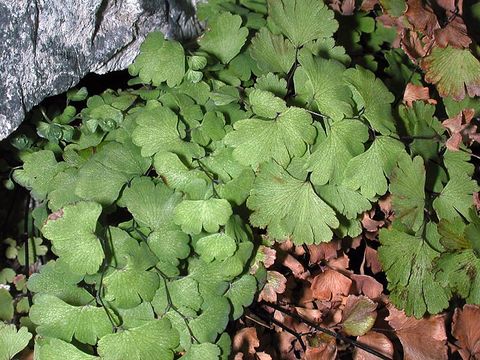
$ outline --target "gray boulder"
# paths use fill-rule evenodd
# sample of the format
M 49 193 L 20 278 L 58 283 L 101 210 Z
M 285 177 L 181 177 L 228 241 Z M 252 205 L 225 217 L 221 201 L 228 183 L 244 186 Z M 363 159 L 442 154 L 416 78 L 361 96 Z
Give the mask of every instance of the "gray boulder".
M 41 102 L 44 98 L 64 92 L 73 86 L 89 72 L 101 74 L 126 68 L 134 59 L 145 36 L 151 31 L 160 30 L 169 38 L 184 39 L 192 38 L 200 33 L 201 27 L 195 16 L 195 6 L 198 0 L 0 0 L 0 140 L 5 138 L 16 129 L 31 108 Z

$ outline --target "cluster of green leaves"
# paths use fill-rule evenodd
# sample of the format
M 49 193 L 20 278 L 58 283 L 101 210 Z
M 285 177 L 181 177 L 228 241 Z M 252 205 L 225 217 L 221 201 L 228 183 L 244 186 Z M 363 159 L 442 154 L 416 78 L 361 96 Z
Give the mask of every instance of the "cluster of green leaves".
M 443 310 L 454 292 L 479 304 L 478 216 L 473 209 L 472 195 L 477 189 L 467 147 L 458 152 L 444 151 L 445 131 L 434 116 L 435 106 L 416 101 L 412 107 L 393 107 L 395 97 L 373 71 L 361 66 L 368 58 L 353 61 L 333 37 L 339 26 L 333 12 L 321 0 L 213 0 L 199 7 L 199 16 L 208 22 L 208 29 L 192 50 L 155 32 L 148 36 L 129 72 L 135 77 L 130 81 L 131 89 L 107 92 L 89 98 L 80 112 L 70 102 L 86 100 L 85 90 L 69 92 L 66 110 L 38 124 L 38 134 L 46 140 L 21 152 L 24 166 L 13 174 L 16 182 L 28 188 L 41 206 L 35 210 L 35 220 L 58 258 L 45 264 L 27 283 L 34 296 L 30 314 L 38 335 L 35 348 L 37 359 L 172 359 L 179 353 L 183 359 L 227 359 L 230 352 L 230 339 L 225 330 L 229 321 L 239 318 L 265 280 L 266 272 L 260 265 L 253 275 L 248 272 L 256 248 L 251 227 L 264 230 L 276 241 L 292 240 L 296 244 L 315 244 L 362 233 L 360 215 L 388 191 L 392 194 L 396 219 L 391 230 L 382 230 L 380 256 L 386 270 L 393 302 L 418 317 Z M 364 14 L 357 19 L 365 30 L 372 24 Z M 403 59 L 392 54 L 392 60 L 399 68 Z M 381 41 L 372 36 L 371 43 L 379 48 Z

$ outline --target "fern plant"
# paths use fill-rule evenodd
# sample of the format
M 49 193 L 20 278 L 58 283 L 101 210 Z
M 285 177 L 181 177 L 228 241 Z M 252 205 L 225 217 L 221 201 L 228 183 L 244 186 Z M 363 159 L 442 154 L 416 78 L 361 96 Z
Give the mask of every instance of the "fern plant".
M 360 215 L 388 191 L 392 194 L 396 219 L 391 229 L 382 230 L 380 253 L 394 304 L 417 317 L 444 310 L 455 292 L 471 303 L 480 304 L 478 242 L 479 220 L 473 206 L 473 195 L 477 190 L 468 148 L 463 144 L 458 151 L 444 150 L 448 135 L 434 114 L 439 108 L 450 112 L 456 106 L 415 101 L 412 106 L 394 104 L 395 97 L 373 72 L 355 63 L 332 38 L 339 26 L 332 11 L 319 0 L 230 0 L 199 5 L 199 17 L 208 21 L 208 29 L 193 48 L 186 48 L 158 33 L 149 34 L 130 70 L 130 88 L 88 97 L 86 89 L 70 90 L 64 112 L 37 122 L 37 131 L 42 140 L 22 151 L 23 168 L 14 171 L 14 181 L 27 188 L 41 205 L 34 212 L 35 221 L 57 258 L 43 265 L 27 282 L 34 295 L 29 317 L 36 326 L 35 351 L 38 360 L 73 359 L 137 360 L 172 359 L 228 359 L 232 343 L 226 331 L 228 322 L 239 318 L 266 281 L 266 270 L 258 262 L 251 268 L 259 244 L 257 235 L 264 232 L 277 241 L 291 240 L 298 245 L 328 242 L 334 237 L 355 237 L 361 233 Z M 0 327 L 0 342 L 10 336 L 25 340 L 25 331 Z M 16 350 L 5 350 L 2 358 L 11 358 Z

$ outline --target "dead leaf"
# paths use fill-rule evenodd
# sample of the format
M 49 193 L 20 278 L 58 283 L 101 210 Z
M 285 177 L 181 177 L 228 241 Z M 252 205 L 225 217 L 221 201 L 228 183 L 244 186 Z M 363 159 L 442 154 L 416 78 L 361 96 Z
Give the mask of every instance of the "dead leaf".
M 376 299 L 380 297 L 383 291 L 383 285 L 373 278 L 373 276 L 352 274 L 351 277 L 354 283 L 354 287 L 357 293 L 366 295 L 369 299 Z
M 454 16 L 452 20 L 443 28 L 434 30 L 434 35 L 435 41 L 437 45 L 443 48 L 447 47 L 449 45 L 459 48 L 467 48 L 472 41 L 469 35 L 468 36 L 467 28 L 462 18 L 458 16 Z
M 382 271 L 382 266 L 379 260 L 378 254 L 377 250 L 374 249 L 368 246 L 365 249 L 365 261 L 366 265 L 370 268 L 373 274 L 376 274 Z
M 267 271 L 267 280 L 265 285 L 259 295 L 258 302 L 264 300 L 268 302 L 272 302 L 272 303 L 277 301 L 277 294 L 282 294 L 286 289 L 286 285 L 287 279 L 280 273 L 276 271 Z
M 323 334 L 319 334 L 308 338 L 307 345 L 307 349 L 305 353 L 305 360 L 332 360 L 336 359 L 337 351 L 336 341 L 333 337 Z
M 372 219 L 372 216 L 376 215 L 374 210 L 371 211 L 368 211 L 364 212 L 362 218 L 361 222 L 363 227 L 367 232 L 376 233 L 378 232 L 379 228 L 383 226 L 384 225 L 384 221 L 380 220 L 380 221 Z
M 430 98 L 429 93 L 429 88 L 416 85 L 412 83 L 408 83 L 405 90 L 403 98 L 403 102 L 409 107 L 413 107 L 413 102 L 421 100 L 429 104 L 435 104 L 438 102 L 435 100 Z
M 447 359 L 447 352 L 445 322 L 445 315 L 438 315 L 426 317 L 419 319 L 413 317 L 407 317 L 403 311 L 396 309 L 393 305 L 388 304 L 389 315 L 386 319 L 390 325 L 395 331 L 402 344 L 404 352 L 404 360 L 440 360 Z
M 232 343 L 232 348 L 234 352 L 246 354 L 256 354 L 256 348 L 260 346 L 260 343 L 258 337 L 257 332 L 255 327 L 247 327 L 241 329 L 234 335 Z
M 376 307 L 377 309 L 377 304 L 367 297 L 362 296 L 348 295 L 341 323 L 344 332 L 349 336 L 361 336 L 366 334 L 374 325 L 377 316 Z
M 475 359 L 480 359 L 480 332 L 479 328 L 480 320 L 480 307 L 475 305 L 466 304 L 461 311 L 459 308 L 455 309 L 452 326 L 452 333 L 458 341 L 459 349 L 458 351 L 464 360 Z
M 437 18 L 430 6 L 429 6 L 421 0 L 407 0 L 407 10 L 404 15 L 406 16 L 411 25 L 413 25 L 415 31 L 420 31 L 432 38 L 434 30 L 440 28 L 438 23 Z
M 371 331 L 366 334 L 357 338 L 357 342 L 358 341 L 372 348 L 386 356 L 386 357 L 393 358 L 394 348 L 392 343 L 386 335 L 373 331 Z M 378 360 L 378 357 L 358 348 L 355 348 L 354 356 L 354 360 Z
M 334 240 L 328 243 L 325 243 L 310 245 L 307 246 L 309 250 L 310 256 L 310 264 L 317 264 L 324 260 L 329 260 L 337 257 L 337 252 L 340 247 L 340 243 Z
M 376 4 L 378 4 L 378 0 L 363 0 L 362 4 L 360 9 L 363 11 L 368 12 L 373 10 Z
M 337 271 L 330 269 L 326 269 L 325 271 L 315 277 L 312 282 L 311 287 L 314 299 L 324 300 L 328 300 L 337 301 L 341 300 L 341 298 L 349 293 L 352 282 L 349 278 Z
M 291 270 L 295 278 L 304 280 L 305 279 L 310 275 L 310 272 L 305 270 L 304 266 L 294 257 L 290 254 L 282 254 L 281 262 L 283 265 Z
M 443 127 L 446 128 L 450 136 L 445 145 L 449 150 L 454 151 L 459 151 L 459 148 L 463 140 L 467 144 L 471 145 L 474 141 L 480 140 L 476 132 L 477 126 L 470 123 L 475 113 L 475 109 L 464 109 L 458 114 L 454 117 L 446 120 L 442 122 Z
M 480 193 L 478 192 L 474 192 L 473 195 L 473 202 L 478 212 L 479 210 L 480 212 Z
M 304 318 L 314 323 L 320 323 L 322 319 L 322 311 L 318 309 L 312 309 L 301 307 L 296 307 L 295 309 L 298 314 L 299 315 Z

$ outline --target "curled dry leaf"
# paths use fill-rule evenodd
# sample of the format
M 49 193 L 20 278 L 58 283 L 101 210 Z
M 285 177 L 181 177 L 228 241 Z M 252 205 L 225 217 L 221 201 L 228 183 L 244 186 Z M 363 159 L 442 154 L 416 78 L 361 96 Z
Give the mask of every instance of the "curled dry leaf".
M 305 279 L 310 275 L 309 271 L 306 271 L 304 267 L 295 257 L 290 254 L 288 254 L 282 255 L 281 261 L 282 265 L 283 265 L 291 270 L 295 278 L 300 279 Z
M 444 48 L 449 45 L 458 48 L 466 48 L 471 44 L 471 39 L 467 32 L 467 28 L 462 18 L 458 16 L 454 16 L 452 20 L 443 28 L 434 30 L 434 36 L 436 44 L 441 47 Z
M 475 113 L 475 109 L 463 109 L 459 114 L 452 118 L 446 120 L 442 122 L 443 127 L 447 129 L 449 133 L 450 137 L 446 142 L 446 146 L 448 150 L 454 151 L 458 151 L 462 141 L 469 145 L 470 145 L 475 141 L 480 141 L 480 134 L 476 133 L 477 126 L 472 124 L 471 121 Z
M 383 291 L 383 285 L 373 278 L 373 276 L 352 274 L 351 277 L 354 283 L 354 287 L 357 293 L 366 295 L 369 299 L 376 299 L 380 297 Z
M 411 25 L 413 25 L 415 31 L 419 31 L 431 37 L 433 34 L 434 30 L 440 27 L 438 23 L 437 18 L 431 7 L 421 0 L 407 0 L 407 10 L 404 15 L 406 16 Z
M 430 98 L 429 92 L 429 88 L 416 85 L 412 83 L 408 83 L 405 90 L 403 98 L 403 102 L 409 107 L 413 106 L 413 102 L 421 100 L 429 104 L 435 104 L 438 102 L 435 100 Z
M 479 210 L 480 212 L 480 193 L 478 192 L 474 192 L 473 195 L 473 202 L 478 212 Z
M 377 315 L 376 309 L 378 305 L 370 299 L 364 296 L 349 295 L 347 299 L 345 307 L 343 311 L 342 324 L 344 332 L 350 336 L 361 336 L 366 334 L 374 325 Z
M 480 333 L 479 329 L 480 319 L 480 307 L 475 305 L 466 304 L 461 311 L 459 308 L 456 309 L 453 317 L 452 332 L 453 336 L 458 340 L 459 350 L 458 350 L 463 360 L 476 359 L 480 359 Z
M 257 334 L 256 327 L 247 327 L 243 328 L 236 333 L 233 338 L 232 347 L 233 351 L 237 353 L 250 354 L 256 354 L 256 349 L 260 344 Z
M 372 210 L 371 211 L 367 211 L 363 213 L 362 219 L 361 222 L 363 227 L 367 232 L 374 233 L 378 232 L 379 228 L 383 226 L 384 225 L 384 221 L 380 221 L 372 219 L 372 216 L 374 216 L 376 211 Z
M 349 267 L 349 261 L 350 261 L 349 257 L 344 254 L 342 256 L 332 259 L 328 261 L 328 267 L 332 269 L 344 272 L 348 272 L 347 271 Z
M 358 341 L 372 348 L 386 356 L 386 357 L 393 358 L 394 348 L 392 343 L 386 335 L 373 331 L 371 331 L 366 334 L 357 338 L 357 342 Z M 377 360 L 378 357 L 358 348 L 355 348 L 354 356 L 354 360 Z
M 403 29 L 400 36 L 400 45 L 402 49 L 407 55 L 413 63 L 417 63 L 417 60 L 426 56 L 428 51 L 433 44 L 433 39 L 426 37 L 422 37 L 415 31 L 408 29 Z
M 286 289 L 286 285 L 287 279 L 280 273 L 276 271 L 267 271 L 267 280 L 265 285 L 259 295 L 258 301 L 264 300 L 268 302 L 272 302 L 272 303 L 277 301 L 277 294 L 282 294 Z
M 447 359 L 447 352 L 445 322 L 445 316 L 441 315 L 431 316 L 419 319 L 413 317 L 407 317 L 403 311 L 396 309 L 393 305 L 388 304 L 389 315 L 386 319 L 390 325 L 395 331 L 402 344 L 404 353 L 404 360 L 438 360 Z
M 328 300 L 337 301 L 341 300 L 341 298 L 349 293 L 352 282 L 349 278 L 337 271 L 330 269 L 326 269 L 325 271 L 318 275 L 314 278 L 311 285 L 312 293 L 314 298 L 320 300 Z
M 366 265 L 370 268 L 373 274 L 376 274 L 382 271 L 382 266 L 379 260 L 378 254 L 377 250 L 374 249 L 368 246 L 365 249 L 365 261 Z
M 308 248 L 310 256 L 310 264 L 317 264 L 324 260 L 328 261 L 332 259 L 337 257 L 337 252 L 340 248 L 340 242 L 335 240 L 331 241 L 332 242 L 310 245 L 308 245 Z
M 327 2 L 331 9 L 345 16 L 352 15 L 354 10 L 355 10 L 355 0 L 329 0 Z
M 295 309 L 298 314 L 299 315 L 304 318 L 312 322 L 316 323 L 320 323 L 322 319 L 322 311 L 319 309 L 312 309 L 300 307 L 296 307 Z

